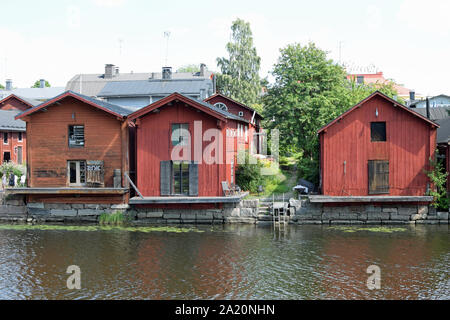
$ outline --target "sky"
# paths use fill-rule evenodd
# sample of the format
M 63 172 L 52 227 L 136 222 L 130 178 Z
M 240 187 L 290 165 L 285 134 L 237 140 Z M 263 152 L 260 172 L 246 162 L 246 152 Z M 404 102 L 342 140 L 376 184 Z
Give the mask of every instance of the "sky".
M 450 94 L 450 82 L 447 77 L 450 73 L 450 18 L 450 1 L 427 0 L 325 1 L 279 0 L 275 1 L 231 0 L 224 1 L 210 0 L 77 0 L 41 1 L 16 0 L 1 2 L 0 37 L 0 83 L 4 84 L 6 79 L 12 79 L 14 87 L 29 87 L 37 80 L 43 78 L 49 81 L 52 86 L 64 86 L 74 75 L 82 73 L 103 73 L 105 64 L 111 63 L 119 66 L 121 72 L 158 72 L 166 63 L 175 70 L 184 65 L 205 63 L 210 70 L 217 71 L 216 59 L 227 55 L 225 45 L 230 39 L 232 21 L 238 17 L 249 22 L 254 36 L 254 43 L 261 60 L 261 77 L 268 76 L 279 56 L 279 49 L 293 43 L 307 44 L 310 40 L 329 53 L 329 59 L 347 64 L 360 71 L 372 65 L 387 78 L 425 95 Z M 170 32 L 170 38 L 163 37 L 166 31 Z

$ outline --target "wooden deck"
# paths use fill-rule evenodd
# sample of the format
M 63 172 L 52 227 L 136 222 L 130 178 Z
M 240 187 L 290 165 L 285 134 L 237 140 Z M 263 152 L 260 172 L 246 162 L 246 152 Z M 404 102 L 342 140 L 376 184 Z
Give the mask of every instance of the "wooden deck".
M 311 203 L 384 203 L 392 203 L 403 202 L 401 203 L 410 202 L 433 202 L 433 196 L 337 196 L 315 195 L 310 195 L 309 198 Z
M 248 192 L 245 192 L 238 195 L 229 196 L 225 197 L 189 197 L 185 196 L 177 197 L 174 196 L 170 197 L 146 197 L 142 198 L 138 197 L 134 197 L 130 199 L 129 204 L 133 204 L 137 205 L 142 204 L 194 204 L 217 203 L 235 203 L 241 201 L 241 199 L 248 195 Z
M 3 190 L 6 195 L 12 194 L 35 195 L 45 195 L 49 194 L 62 195 L 66 194 L 75 195 L 80 195 L 84 194 L 93 195 L 99 194 L 100 195 L 119 195 L 127 193 L 130 190 L 126 188 L 11 188 Z

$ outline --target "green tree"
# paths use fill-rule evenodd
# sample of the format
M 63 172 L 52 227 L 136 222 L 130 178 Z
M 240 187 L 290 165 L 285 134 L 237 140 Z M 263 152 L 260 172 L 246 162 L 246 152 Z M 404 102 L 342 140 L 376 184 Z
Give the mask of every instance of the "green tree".
M 5 88 L 1 83 L 0 85 L 0 89 L 5 89 Z
M 200 72 L 200 67 L 197 65 L 193 64 L 189 64 L 187 65 L 181 66 L 178 70 L 177 68 L 177 72 L 184 73 L 195 73 Z
M 449 199 L 446 186 L 448 173 L 442 163 L 438 158 L 438 152 L 435 153 L 434 159 L 430 157 L 430 166 L 431 170 L 425 172 L 430 180 L 431 184 L 431 188 L 428 194 L 432 196 L 434 200 L 432 205 L 437 208 L 441 210 L 448 210 L 449 206 Z
M 40 88 L 40 80 L 37 80 L 31 88 Z M 45 81 L 45 87 L 51 87 L 50 83 L 47 81 Z
M 253 45 L 253 39 L 250 24 L 240 19 L 236 19 L 232 24 L 232 41 L 226 45 L 229 57 L 217 58 L 217 66 L 221 69 L 221 73 L 217 75 L 217 85 L 218 91 L 240 102 L 251 106 L 258 103 L 261 91 L 261 83 L 259 74 L 260 68 L 260 58 L 257 54 L 256 48 Z
M 326 52 L 316 47 L 314 43 L 309 43 L 308 45 L 292 44 L 280 50 L 281 55 L 272 72 L 276 82 L 268 87 L 268 91 L 263 100 L 264 104 L 264 115 L 266 119 L 266 127 L 270 129 L 278 129 L 280 133 L 280 152 L 284 154 L 288 153 L 301 155 L 300 166 L 300 174 L 305 178 L 317 182 L 318 172 L 318 147 L 317 130 L 344 111 L 348 104 L 345 100 L 348 96 L 348 90 L 346 86 L 346 73 L 342 68 L 327 58 Z

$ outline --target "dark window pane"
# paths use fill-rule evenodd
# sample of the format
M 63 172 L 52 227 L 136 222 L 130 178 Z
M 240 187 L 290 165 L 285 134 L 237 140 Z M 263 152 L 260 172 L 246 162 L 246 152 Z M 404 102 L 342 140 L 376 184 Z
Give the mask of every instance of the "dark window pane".
M 69 165 L 70 183 L 76 183 L 77 181 L 76 177 L 77 175 L 76 162 L 70 162 Z
M 386 123 L 384 122 L 372 122 L 371 125 L 371 141 L 386 141 Z
M 181 178 L 182 178 L 181 182 L 182 188 L 182 192 L 180 192 L 184 195 L 188 195 L 189 193 L 189 163 L 185 162 L 182 163 L 181 174 Z
M 8 133 L 6 132 L 4 132 L 3 135 L 4 144 L 7 144 L 8 142 Z
M 180 194 L 181 192 L 181 172 L 180 167 L 181 169 L 181 164 L 178 162 L 174 162 L 173 165 L 173 184 L 172 182 L 173 188 L 173 194 Z
M 84 146 L 85 139 L 84 136 L 84 126 L 69 126 L 69 146 L 72 147 L 80 147 Z

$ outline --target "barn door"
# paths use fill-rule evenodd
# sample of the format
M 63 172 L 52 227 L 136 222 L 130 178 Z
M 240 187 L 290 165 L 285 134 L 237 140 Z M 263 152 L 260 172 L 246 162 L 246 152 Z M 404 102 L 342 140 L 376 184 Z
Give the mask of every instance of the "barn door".
M 369 160 L 368 165 L 369 194 L 389 194 L 389 161 L 375 160 Z

